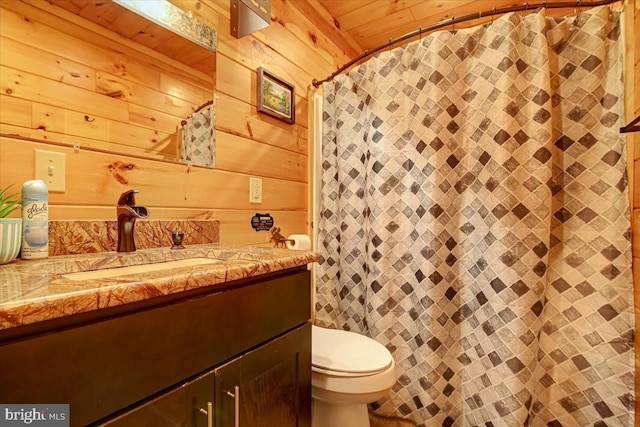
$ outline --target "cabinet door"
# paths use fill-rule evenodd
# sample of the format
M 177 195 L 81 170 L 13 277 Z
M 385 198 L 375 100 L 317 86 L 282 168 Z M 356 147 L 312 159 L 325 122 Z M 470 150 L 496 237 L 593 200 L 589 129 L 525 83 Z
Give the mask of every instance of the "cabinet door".
M 311 415 L 311 358 L 310 354 L 311 344 L 311 328 L 308 324 L 264 345 L 214 370 L 214 415 L 215 427 L 309 427 Z
M 176 388 L 147 403 L 141 405 L 107 422 L 97 424 L 102 427 L 213 427 L 213 408 L 214 372 L 210 372 Z
M 184 387 L 180 387 L 155 399 L 133 410 L 111 420 L 105 423 L 98 424 L 102 427 L 129 427 L 133 426 L 140 427 L 186 427 L 189 425 L 186 420 L 185 415 L 185 391 Z
M 188 427 L 213 427 L 214 413 L 214 372 L 210 372 L 185 385 L 186 391 L 186 407 L 188 423 Z

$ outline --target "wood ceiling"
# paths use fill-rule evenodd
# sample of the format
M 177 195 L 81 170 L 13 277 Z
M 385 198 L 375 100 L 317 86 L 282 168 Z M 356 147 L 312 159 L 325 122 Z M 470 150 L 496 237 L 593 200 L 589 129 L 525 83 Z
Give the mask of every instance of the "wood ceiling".
M 362 50 L 370 50 L 386 43 L 391 39 L 443 20 L 491 10 L 524 5 L 526 0 L 517 1 L 509 0 L 317 0 L 335 19 L 335 24 L 348 33 L 357 44 L 361 46 Z M 549 9 L 548 14 L 556 16 L 566 15 L 573 12 L 573 8 L 568 9 Z M 457 25 L 456 28 L 478 25 L 491 19 L 490 15 L 485 19 L 472 21 Z M 544 0 L 529 0 L 530 5 L 541 4 Z M 591 0 L 581 0 L 582 7 L 587 7 Z M 561 2 L 559 0 L 547 0 L 548 4 Z

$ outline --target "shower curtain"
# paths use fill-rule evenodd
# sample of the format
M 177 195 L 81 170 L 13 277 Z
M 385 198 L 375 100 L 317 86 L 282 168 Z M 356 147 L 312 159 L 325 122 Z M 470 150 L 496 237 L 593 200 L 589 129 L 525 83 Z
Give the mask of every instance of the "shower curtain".
M 324 86 L 322 185 L 319 245 L 324 258 L 317 268 L 316 321 L 321 326 L 353 330 L 375 338 L 390 349 L 398 366 L 399 379 L 387 398 L 373 405 L 380 413 L 406 416 L 422 426 L 632 426 L 634 414 L 634 328 L 625 142 L 618 132 L 623 120 L 622 39 L 619 14 L 601 6 L 563 18 L 548 18 L 543 9 L 527 15 L 513 13 L 472 29 L 440 32 L 383 53 Z
M 203 166 L 215 167 L 215 115 L 213 103 L 211 106 L 205 109 L 195 112 L 188 118 L 181 123 L 181 129 L 178 133 L 180 135 L 180 160 L 185 163 L 190 163 Z

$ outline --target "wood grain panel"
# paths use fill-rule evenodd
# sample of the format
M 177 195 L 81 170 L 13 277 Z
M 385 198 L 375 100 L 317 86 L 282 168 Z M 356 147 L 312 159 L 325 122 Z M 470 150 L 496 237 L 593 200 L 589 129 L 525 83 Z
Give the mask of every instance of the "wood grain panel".
M 636 160 L 634 163 L 633 174 L 633 200 L 634 200 L 633 204 L 633 208 L 640 208 L 640 160 Z
M 285 30 L 294 35 L 311 49 L 315 50 L 322 58 L 335 68 L 347 62 L 361 51 L 361 47 L 353 40 L 349 34 L 335 25 L 335 20 L 316 2 L 290 2 L 283 0 L 273 0 L 272 5 L 272 20 L 276 23 L 283 26 Z M 321 30 L 322 27 L 330 28 L 329 32 Z M 334 41 L 340 44 L 338 48 L 333 43 Z
M 246 138 L 224 133 L 218 133 L 216 144 L 217 169 L 294 181 L 307 183 L 307 155 L 293 152 L 257 142 Z
M 341 21 L 341 26 L 345 27 L 342 21 L 343 16 L 353 11 L 367 6 L 373 3 L 378 3 L 380 0 L 351 0 L 347 1 L 341 0 L 319 0 L 319 3 L 324 7 L 339 21 Z
M 281 54 L 273 49 L 268 45 L 264 44 L 251 35 L 240 39 L 233 38 L 229 35 L 230 29 L 229 20 L 221 18 L 218 45 L 218 53 L 254 71 L 259 67 L 264 67 L 274 74 L 296 86 L 301 95 L 305 96 L 303 89 L 309 87 L 314 77 L 332 72 L 333 68 L 329 66 L 326 62 L 317 60 L 315 52 L 308 52 L 305 44 L 301 42 L 299 48 L 305 49 L 306 54 L 302 56 L 300 62 L 292 62 L 287 57 L 287 51 Z M 305 66 L 310 68 L 301 68 Z
M 192 99 L 186 99 L 177 97 L 165 92 L 158 91 L 142 85 L 131 82 L 124 78 L 100 71 L 98 71 L 96 77 L 96 93 L 104 97 L 116 99 L 124 101 L 128 104 L 133 104 L 161 111 L 179 117 L 187 118 L 197 106 L 212 98 L 212 94 L 202 89 L 198 89 L 194 87 L 185 87 L 181 89 L 175 89 L 173 93 L 179 93 L 184 96 Z M 199 92 L 197 95 L 193 92 Z
M 0 123 L 10 123 L 25 127 L 30 127 L 32 123 L 32 102 L 10 96 L 0 92 Z
M 140 150 L 140 154 L 149 153 L 152 157 L 165 158 L 174 158 L 177 148 L 177 142 L 175 135 L 146 127 L 136 126 L 97 117 L 89 117 L 85 114 L 50 106 L 34 103 L 32 129 L 45 130 L 57 134 L 62 134 L 72 137 L 77 136 L 104 142 L 106 149 L 118 152 L 120 146 L 125 146 Z M 52 136 L 50 140 L 55 140 Z
M 22 99 L 76 111 L 79 104 L 83 105 L 84 113 L 103 117 L 124 122 L 128 119 L 126 102 L 121 100 L 103 96 L 77 87 L 41 78 L 23 71 L 1 66 L 0 71 L 0 91 L 5 94 Z
M 263 177 L 263 203 L 259 205 L 249 205 L 249 177 L 243 174 L 162 162 L 145 159 L 128 159 L 121 156 L 82 150 L 76 154 L 71 148 L 53 146 L 8 138 L 1 138 L 0 153 L 3 166 L 0 172 L 0 182 L 23 182 L 33 178 L 34 162 L 33 150 L 40 149 L 65 153 L 67 171 L 73 171 L 74 180 L 67 177 L 65 193 L 50 193 L 49 200 L 52 210 L 57 204 L 88 205 L 113 205 L 124 191 L 134 188 L 141 190 L 137 202 L 150 208 L 156 207 L 227 209 L 245 209 L 306 211 L 307 184 Z
M 436 2 L 437 7 L 434 7 L 434 2 L 409 2 L 409 8 L 399 9 L 392 13 L 386 18 L 381 18 L 355 28 L 350 31 L 358 42 L 367 48 L 372 48 L 384 44 L 390 39 L 416 30 L 421 26 L 425 27 L 455 16 L 462 16 L 483 11 L 492 10 L 493 7 L 500 8 L 514 5 L 514 1 L 506 0 L 493 1 L 479 0 L 474 2 L 456 1 L 442 1 Z M 456 28 L 463 28 L 480 25 L 481 21 L 476 20 L 463 23 L 456 24 Z
M 0 135 L 33 142 L 39 142 L 49 144 L 55 147 L 72 147 L 77 145 L 82 150 L 89 150 L 126 157 L 151 159 L 161 161 L 175 161 L 175 154 L 168 149 L 160 150 L 147 150 L 141 147 L 116 144 L 106 141 L 81 137 L 64 133 L 52 132 L 47 130 L 16 126 L 8 124 L 0 124 Z M 161 144 L 168 144 L 170 141 L 160 141 Z
M 2 13 L 0 19 L 3 36 L 25 43 L 33 47 L 55 54 L 66 51 L 68 59 L 116 74 L 125 73 L 129 76 L 137 76 L 143 79 L 148 79 L 148 69 L 137 70 L 138 63 L 158 69 L 157 62 L 162 62 L 162 72 L 180 75 L 183 81 L 211 81 L 209 75 L 163 55 L 147 47 L 106 30 L 102 27 L 45 1 L 33 0 L 2 2 Z
M 370 50 L 384 44 L 390 39 L 418 29 L 420 26 L 425 27 L 436 23 L 444 19 L 463 16 L 480 12 L 491 11 L 493 7 L 500 8 L 515 6 L 521 6 L 526 3 L 509 0 L 351 0 L 347 1 L 335 0 L 319 0 L 318 3 L 333 15 L 340 24 L 362 47 L 359 51 Z M 547 16 L 562 16 L 574 12 L 574 7 L 567 9 L 546 9 Z M 457 24 L 455 28 L 463 28 L 468 26 L 479 25 L 482 21 L 475 20 L 468 23 Z M 582 7 L 588 7 L 591 0 L 581 0 Z M 316 4 L 316 2 L 294 2 L 294 4 Z M 562 0 L 550 0 L 546 3 L 551 4 Z
M 402 16 L 402 12 L 409 15 L 410 19 L 414 18 L 411 10 L 411 6 L 418 7 L 422 4 L 429 10 L 441 10 L 445 5 L 450 8 L 458 6 L 465 1 L 456 1 L 438 2 L 435 4 L 432 2 L 424 2 L 418 3 L 413 0 L 401 0 L 393 2 L 369 2 L 338 16 L 341 27 L 351 32 L 355 28 L 366 26 L 373 26 L 372 21 L 395 21 L 395 14 L 399 12 L 398 16 Z
M 144 46 L 149 47 L 174 59 L 190 67 L 203 71 L 198 65 L 203 57 L 211 57 L 211 51 L 180 36 L 158 24 L 142 19 L 135 13 L 115 3 L 109 2 L 97 2 L 93 0 L 75 0 L 71 2 L 67 0 L 51 0 L 52 4 L 76 14 L 85 19 L 109 30 L 128 39 L 132 39 Z
M 41 50 L 5 37 L 0 37 L 0 49 L 3 55 L 2 62 L 6 64 L 28 64 L 33 73 L 37 75 L 45 78 L 81 88 L 91 91 L 95 91 L 95 69 L 93 68 Z
M 3 32 L 17 37 L 25 33 L 28 37 L 19 41 L 4 37 L 2 62 L 21 69 L 7 67 L 0 70 L 4 93 L 32 101 L 32 129 L 19 129 L 30 126 L 24 121 L 14 122 L 4 120 L 3 131 L 10 131 L 24 137 L 62 143 L 81 143 L 84 149 L 90 148 L 158 159 L 175 159 L 177 151 L 176 129 L 182 119 L 188 117 L 195 108 L 212 98 L 214 82 L 205 80 L 198 72 L 184 81 L 180 71 L 171 65 L 165 70 L 161 62 L 154 62 L 158 56 L 147 57 L 131 46 L 117 51 L 118 61 L 113 62 L 97 61 L 104 69 L 93 69 L 91 60 L 98 57 L 109 57 L 109 49 L 86 42 L 95 38 L 92 32 L 81 26 L 56 25 L 56 17 L 24 3 L 15 7 L 20 11 L 32 13 L 52 27 L 38 23 L 30 15 L 28 19 L 20 19 L 20 13 L 2 10 Z M 40 40 L 40 36 L 29 33 L 36 30 L 51 34 L 52 38 L 73 41 L 65 31 L 69 29 L 78 37 L 73 36 L 77 43 L 61 44 L 56 42 L 42 45 L 37 49 L 30 45 L 34 39 Z M 77 84 L 74 79 L 68 84 L 69 76 L 81 76 L 92 84 Z M 66 57 L 79 58 L 92 65 L 84 66 Z M 136 52 L 126 55 L 121 51 Z M 25 29 L 23 21 L 29 23 Z
M 234 135 L 241 136 L 300 153 L 307 153 L 308 147 L 308 140 L 307 129 L 296 124 L 290 125 L 266 115 L 258 114 L 254 106 L 220 93 L 216 106 L 216 128 L 218 132 L 229 133 Z
M 217 73 L 216 87 L 218 91 L 244 102 L 255 106 L 257 102 L 256 93 L 256 70 L 250 69 L 243 65 L 230 59 L 224 55 L 218 55 L 217 59 L 219 71 Z
M 281 54 L 287 61 L 291 52 L 306 52 L 298 57 L 299 61 L 292 61 L 292 63 L 304 70 L 321 71 L 321 74 L 337 68 L 337 64 L 349 59 L 341 48 L 331 44 L 338 42 L 333 38 L 327 38 L 326 34 L 314 27 L 315 22 L 310 19 L 308 14 L 300 14 L 296 8 L 291 7 L 291 5 L 298 7 L 305 2 L 272 2 L 272 23 L 270 27 L 238 40 L 230 35 L 229 22 L 230 16 L 229 11 L 230 1 L 213 0 L 213 4 L 218 10 L 225 11 L 218 16 L 219 33 L 219 52 L 234 59 L 233 54 L 224 48 L 228 45 L 234 46 L 236 50 L 240 47 L 246 50 L 251 44 L 255 47 L 263 46 L 268 47 L 269 51 L 259 52 L 260 55 Z M 280 70 L 272 66 L 271 71 L 302 88 L 310 84 L 311 79 L 305 78 L 300 86 L 295 80 L 285 78 L 284 72 L 289 71 L 285 68 Z M 200 17 L 205 14 L 193 10 L 193 1 L 188 1 L 184 7 Z M 341 33 L 337 37 L 338 41 L 343 41 L 349 36 L 345 33 Z M 256 69 L 258 65 L 249 68 Z

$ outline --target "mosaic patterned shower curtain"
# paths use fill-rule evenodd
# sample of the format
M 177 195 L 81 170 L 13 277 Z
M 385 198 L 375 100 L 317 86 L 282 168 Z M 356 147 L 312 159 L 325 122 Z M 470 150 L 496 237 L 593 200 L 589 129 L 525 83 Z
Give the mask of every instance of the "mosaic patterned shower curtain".
M 205 109 L 194 113 L 188 118 L 182 122 L 182 126 L 179 132 L 180 138 L 180 160 L 185 163 L 190 163 L 203 166 L 215 167 L 215 115 L 214 106 L 212 105 Z
M 325 259 L 317 273 L 317 324 L 357 331 L 379 340 L 392 351 L 401 377 L 387 399 L 374 405 L 381 413 L 403 415 L 423 426 L 633 426 L 634 399 L 632 286 L 625 142 L 617 130 L 623 123 L 622 47 L 619 15 L 603 6 L 561 19 L 546 17 L 543 10 L 524 16 L 515 12 L 473 29 L 440 32 L 382 54 L 324 86 L 322 207 L 319 242 Z

